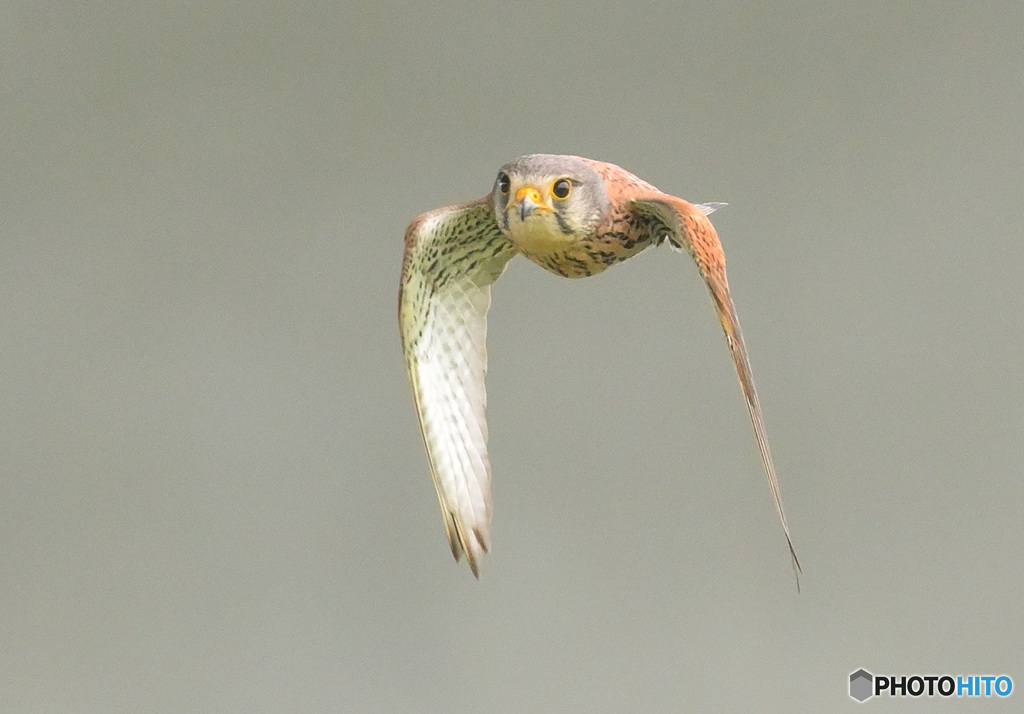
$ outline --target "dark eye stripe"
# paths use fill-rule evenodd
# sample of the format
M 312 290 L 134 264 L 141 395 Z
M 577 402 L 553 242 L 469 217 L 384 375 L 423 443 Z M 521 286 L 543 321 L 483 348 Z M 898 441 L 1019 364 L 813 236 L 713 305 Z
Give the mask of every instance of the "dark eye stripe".
M 573 229 L 563 215 L 557 211 L 553 214 L 561 232 L 566 235 L 573 235 Z

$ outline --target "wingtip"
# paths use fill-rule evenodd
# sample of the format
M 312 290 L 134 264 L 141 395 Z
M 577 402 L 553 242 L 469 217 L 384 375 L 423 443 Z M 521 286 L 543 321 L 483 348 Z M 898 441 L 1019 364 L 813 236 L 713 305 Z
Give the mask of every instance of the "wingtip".
M 449 534 L 449 543 L 456 562 L 460 562 L 462 554 L 466 555 L 467 562 L 475 578 L 479 580 L 483 554 L 489 552 L 490 546 L 489 536 L 486 530 L 480 527 L 473 527 L 466 532 L 460 527 L 458 519 L 450 513 L 452 530 Z
M 466 548 L 467 562 L 475 578 L 479 581 L 480 577 L 482 556 L 482 552 L 474 552 L 471 548 Z
M 802 567 L 799 560 L 794 547 L 788 533 L 787 533 L 786 537 L 791 557 L 791 561 L 794 572 L 798 594 L 801 592 L 801 586 L 800 577 L 803 573 Z
M 724 202 L 706 202 L 708 203 L 695 204 L 705 215 L 709 215 L 719 209 L 727 206 L 728 204 Z
M 462 544 L 467 556 L 467 561 L 476 579 L 480 580 L 480 570 L 483 554 L 488 553 L 490 548 L 489 539 L 487 533 L 482 529 L 478 527 L 471 529 L 471 542 Z
M 461 561 L 462 551 L 461 547 L 459 545 L 457 540 L 450 539 L 449 543 L 452 555 L 454 559 L 457 563 Z

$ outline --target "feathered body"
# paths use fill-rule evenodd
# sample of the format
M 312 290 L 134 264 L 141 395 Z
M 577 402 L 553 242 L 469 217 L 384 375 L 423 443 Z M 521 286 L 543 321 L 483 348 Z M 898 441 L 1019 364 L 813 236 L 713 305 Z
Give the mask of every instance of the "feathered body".
M 500 168 L 491 193 L 480 199 L 431 211 L 416 218 L 407 229 L 399 304 L 400 326 L 418 417 L 451 548 L 457 561 L 463 553 L 477 576 L 482 556 L 490 547 L 491 495 L 485 412 L 486 316 L 490 301 L 490 287 L 517 253 L 558 275 L 575 278 L 591 276 L 666 240 L 691 254 L 708 286 L 727 339 L 755 431 L 765 470 L 796 570 L 800 571 L 786 523 L 747 355 L 726 279 L 724 254 L 716 232 L 707 215 L 723 204 L 694 204 L 664 193 L 616 165 L 570 156 L 535 154 L 519 158 Z

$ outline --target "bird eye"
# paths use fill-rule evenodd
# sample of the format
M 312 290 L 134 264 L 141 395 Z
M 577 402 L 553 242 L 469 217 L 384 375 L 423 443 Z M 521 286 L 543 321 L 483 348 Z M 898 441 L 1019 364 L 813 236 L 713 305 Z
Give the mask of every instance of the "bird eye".
M 572 185 L 570 180 L 565 178 L 557 180 L 553 184 L 551 190 L 552 195 L 557 199 L 562 200 L 566 199 L 570 195 Z
M 505 195 L 509 193 L 510 187 L 510 180 L 507 174 L 501 173 L 498 178 L 498 187 L 501 194 Z

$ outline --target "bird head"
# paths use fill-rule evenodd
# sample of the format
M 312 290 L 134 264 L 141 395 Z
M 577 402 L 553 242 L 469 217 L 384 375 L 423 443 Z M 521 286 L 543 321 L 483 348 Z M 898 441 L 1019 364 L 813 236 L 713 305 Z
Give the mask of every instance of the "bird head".
M 495 214 L 502 229 L 525 252 L 537 252 L 548 246 L 584 237 L 595 229 L 608 209 L 609 201 L 602 177 L 589 165 L 577 157 L 555 155 L 535 154 L 521 157 L 502 167 L 498 174 L 491 197 Z

